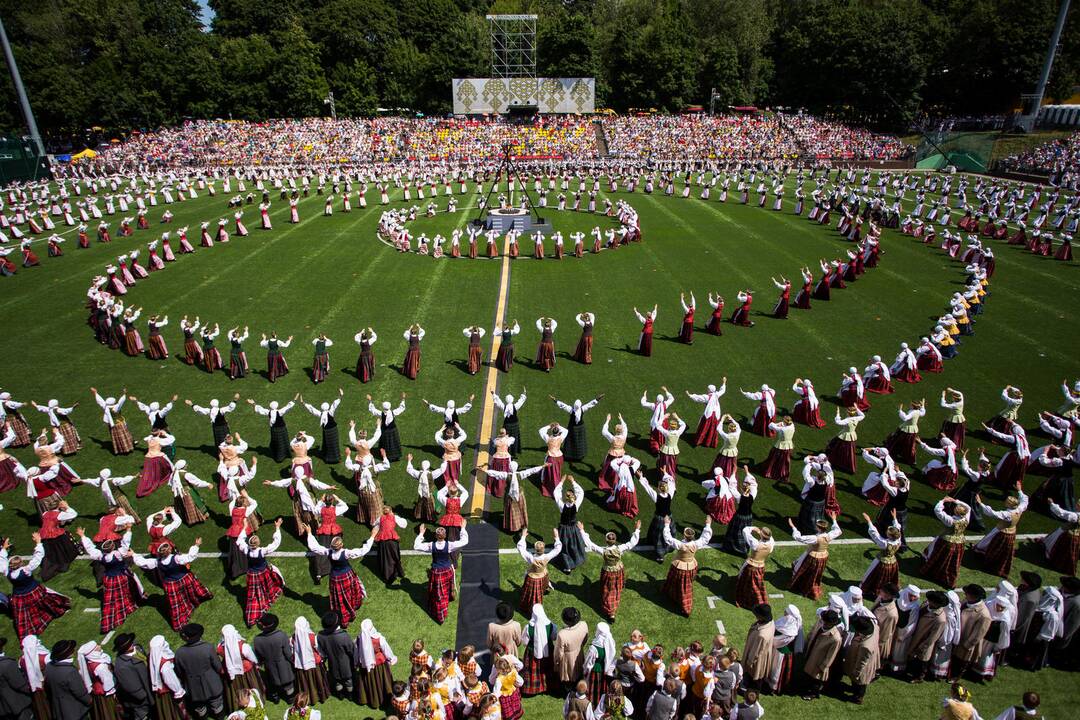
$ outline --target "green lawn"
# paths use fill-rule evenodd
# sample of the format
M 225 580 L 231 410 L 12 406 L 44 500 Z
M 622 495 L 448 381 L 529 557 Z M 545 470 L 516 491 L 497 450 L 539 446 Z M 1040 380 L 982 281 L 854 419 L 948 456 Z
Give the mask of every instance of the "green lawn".
M 490 326 L 496 310 L 500 263 L 400 255 L 376 239 L 377 194 L 369 191 L 370 208 L 325 218 L 320 197 L 301 201 L 301 224 L 287 225 L 287 204 L 274 202 L 274 231 L 257 230 L 257 210 L 246 213 L 251 236 L 188 255 L 134 287 L 125 300 L 171 318 L 165 334 L 173 357 L 164 363 L 129 357 L 96 344 L 85 322 L 84 290 L 113 257 L 158 238 L 157 211 L 151 214 L 152 230 L 79 251 L 70 234 L 65 255 L 0 282 L 0 317 L 6 340 L 0 347 L 0 384 L 18 400 L 81 402 L 74 416 L 87 446 L 69 462 L 84 475 L 109 466 L 117 475 L 137 472 L 141 457 L 114 458 L 88 387 L 118 395 L 123 387 L 141 399 L 241 397 L 284 402 L 299 393 L 315 404 L 346 390 L 337 418 L 344 431 L 350 418 L 372 429 L 365 394 L 388 400 L 408 392 L 408 409 L 399 421 L 406 452 L 435 460 L 437 420 L 418 401 L 477 398 L 477 407 L 462 421 L 471 443 L 476 440 L 486 374 L 470 377 L 464 370 L 466 324 Z M 701 408 L 683 395 L 728 377 L 724 410 L 748 420 L 755 405 L 737 393 L 766 382 L 779 390 L 780 407 L 790 407 L 794 377 L 813 377 L 829 420 L 841 372 L 877 353 L 890 362 L 900 343 L 927 333 L 963 280 L 963 268 L 915 240 L 886 230 L 882 265 L 809 312 L 794 310 L 786 322 L 758 315 L 754 329 L 725 325 L 723 338 L 699 334 L 691 348 L 672 341 L 680 325 L 679 291 L 696 293 L 700 329 L 708 319 L 707 292 L 724 294 L 731 314 L 739 288 L 757 289 L 755 309 L 768 313 L 776 296 L 769 276 L 798 277 L 798 267 L 837 257 L 848 246 L 835 232 L 792 215 L 790 198 L 781 213 L 734 205 L 636 194 L 624 196 L 638 209 L 646 242 L 581 260 L 513 262 L 506 317 L 521 320 L 517 366 L 499 379 L 500 391 L 530 394 L 521 414 L 525 466 L 543 461 L 537 427 L 566 417 L 547 398 L 606 397 L 587 417 L 590 451 L 587 462 L 569 468 L 587 490 L 581 517 L 592 535 L 613 527 L 627 533 L 631 523 L 606 512 L 594 480 L 606 447 L 600 432 L 605 413 L 622 413 L 631 427 L 633 453 L 642 459 L 648 416 L 638 400 L 664 383 L 679 398 L 674 407 L 693 429 Z M 861 444 L 879 444 L 897 425 L 896 404 L 925 397 L 932 406 L 921 428 L 931 438 L 944 417 L 936 399 L 947 384 L 966 392 L 969 428 L 998 411 L 1000 387 L 1010 382 L 1025 389 L 1024 423 L 1036 429 L 1036 412 L 1060 405 L 1060 379 L 1079 377 L 1076 303 L 1079 265 L 1035 257 L 1002 243 L 986 312 L 945 372 L 875 402 L 860 430 Z M 666 645 L 711 637 L 720 618 L 739 641 L 750 616 L 723 604 L 710 613 L 704 595 L 730 596 L 738 559 L 710 552 L 692 619 L 656 612 L 657 583 L 664 569 L 635 559 L 617 635 L 636 623 Z M 179 319 L 184 313 L 229 327 L 249 324 L 248 356 L 255 371 L 266 367 L 256 341 L 262 331 L 296 336 L 287 356 L 293 372 L 273 386 L 257 374 L 233 383 L 222 372 L 210 376 L 183 363 Z M 387 590 L 367 572 L 370 615 L 402 656 L 413 637 L 424 636 L 433 652 L 453 642 L 453 622 L 441 628 L 425 616 L 423 602 L 424 559 L 408 560 L 409 591 Z M 267 438 L 265 421 L 243 404 L 230 423 L 260 454 L 260 475 L 251 488 L 265 517 L 290 513 L 285 492 L 257 484 L 283 470 L 264 455 Z M 215 466 L 208 422 L 179 404 L 168 420 L 192 472 L 209 480 Z M 89 574 L 80 566 L 51 585 L 74 595 L 77 609 L 49 630 L 46 640 L 94 634 L 98 616 L 81 611 L 97 604 Z M 683 447 L 675 519 L 700 526 L 705 492 L 696 484 L 707 472 L 715 451 Z M 281 559 L 290 592 L 277 606 L 285 625 L 302 611 L 313 619 L 325 605 L 325 589 L 310 588 L 304 559 Z M 240 607 L 214 560 L 202 560 L 196 568 L 218 598 L 195 616 L 210 628 L 241 621 Z M 1048 688 L 1072 681 L 1047 671 L 1036 677 L 1012 671 L 976 696 L 984 716 L 1012 701 L 1029 682 Z M 758 518 L 789 539 L 785 518 L 798 512 L 796 489 L 762 481 L 755 510 Z M 540 314 L 557 318 L 558 365 L 549 375 L 531 366 Z M 355 379 L 355 331 L 370 324 L 378 332 L 376 380 L 364 387 Z M 229 215 L 222 196 L 174 205 L 174 228 L 188 223 L 195 244 L 199 222 Z M 33 518 L 31 502 L 17 490 L 2 498 L 6 529 L 25 551 Z M 862 537 L 860 475 L 838 477 L 845 538 Z M 939 496 L 914 475 L 909 534 L 930 535 L 938 531 L 929 509 Z M 426 328 L 421 376 L 413 383 L 398 373 L 405 349 L 401 334 L 415 320 Z M 581 366 L 568 358 L 579 333 L 572 316 L 587 309 L 597 314 L 593 366 Z M 409 518 L 416 486 L 400 463 L 380 478 L 388 500 Z M 941 687 L 902 694 L 891 680 L 870 690 L 873 697 L 890 693 L 915 716 L 930 715 Z M 841 588 L 862 576 L 865 546 L 837 548 L 830 583 Z M 311 339 L 321 331 L 333 339 L 331 379 L 319 387 L 310 383 Z M 631 309 L 661 305 L 652 359 L 632 353 L 640 329 Z M 412 234 L 449 232 L 475 213 L 473 191 L 454 214 L 415 221 Z M 527 486 L 532 531 L 548 536 L 557 519 L 555 504 Z M 88 528 L 103 509 L 94 488 L 78 488 L 69 498 Z M 610 221 L 551 209 L 546 214 L 564 235 Z M 200 534 L 210 551 L 226 528 L 220 511 L 209 523 L 176 533 L 181 546 Z M 796 429 L 796 455 L 824 449 L 834 430 Z M 591 565 L 556 585 L 555 607 L 562 607 L 561 592 L 579 596 L 598 570 Z M 350 503 L 356 495 L 344 468 L 316 463 L 316 477 L 339 484 Z M 166 628 L 157 610 L 144 608 L 130 623 L 143 637 Z M 763 460 L 771 443 L 744 431 L 740 455 L 748 462 Z M 516 556 L 504 556 L 502 590 L 515 597 L 522 565 Z M 290 430 L 318 431 L 315 419 L 299 406 L 287 416 Z M 1033 512 L 1024 518 L 1021 532 L 1043 532 L 1054 521 Z M 345 541 L 358 546 L 368 534 L 348 519 Z M 161 491 L 137 504 L 145 514 L 169 501 Z M 303 550 L 289 522 L 282 550 Z M 138 435 L 147 427 L 133 406 L 126 413 Z M 815 703 L 813 716 L 836 715 L 838 705 Z M 38 430 L 44 417 L 30 409 L 26 416 Z M 402 532 L 402 546 L 412 545 L 414 525 Z M 642 494 L 642 514 L 646 524 L 653 508 Z M 791 700 L 771 700 L 766 709 L 790 707 Z M 28 465 L 34 456 L 23 448 L 13 453 Z M 987 501 L 1000 507 L 1002 494 L 989 491 Z M 1032 431 L 1033 447 L 1046 442 Z M 1047 705 L 1050 717 L 1067 714 Z

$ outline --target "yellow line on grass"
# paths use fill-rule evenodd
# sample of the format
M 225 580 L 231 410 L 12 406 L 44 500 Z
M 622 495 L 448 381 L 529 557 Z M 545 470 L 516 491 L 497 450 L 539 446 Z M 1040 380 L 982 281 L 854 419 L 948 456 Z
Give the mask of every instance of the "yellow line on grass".
M 489 458 L 488 447 L 491 439 L 495 407 L 492 393 L 496 388 L 499 372 L 494 362 L 502 342 L 502 337 L 493 333 L 483 397 L 483 407 L 480 432 L 478 438 L 478 452 L 476 462 L 477 467 L 487 463 Z M 501 328 L 504 322 L 508 297 L 510 270 L 509 239 L 504 244 L 498 297 L 494 327 Z M 470 515 L 475 518 L 481 517 L 486 507 L 486 486 L 481 477 L 481 473 L 475 473 L 471 498 Z

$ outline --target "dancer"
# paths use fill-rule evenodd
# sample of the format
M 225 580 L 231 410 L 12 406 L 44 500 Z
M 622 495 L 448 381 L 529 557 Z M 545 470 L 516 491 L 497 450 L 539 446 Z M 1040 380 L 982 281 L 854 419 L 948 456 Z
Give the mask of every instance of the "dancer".
M 768 427 L 774 422 L 776 414 L 775 391 L 763 383 L 759 392 L 748 392 L 740 388 L 740 392 L 745 398 L 759 402 L 753 416 L 751 431 L 764 437 L 775 437 L 775 432 Z
M 746 327 L 752 327 L 756 324 L 750 318 L 750 311 L 753 301 L 753 291 L 749 289 L 738 292 L 737 299 L 741 304 L 731 316 L 731 324 Z
M 586 549 L 601 556 L 603 560 L 600 577 L 601 611 L 604 616 L 613 622 L 618 611 L 625 582 L 625 570 L 621 559 L 622 555 L 633 550 L 639 542 L 641 523 L 639 519 L 635 524 L 635 530 L 627 542 L 618 545 L 616 533 L 610 532 L 605 535 L 605 546 L 601 547 L 593 543 L 581 522 L 577 522 L 577 527 Z
M 1006 578 L 1009 576 L 1015 552 L 1017 527 L 1022 516 L 1027 509 L 1029 499 L 1022 489 L 1018 489 L 1018 495 L 1006 497 L 1004 510 L 996 511 L 984 503 L 979 495 L 975 496 L 976 504 L 982 516 L 996 519 L 998 524 L 974 546 L 973 551 L 982 557 L 984 572 Z
M 130 529 L 125 532 L 119 543 L 113 540 L 105 540 L 99 549 L 85 534 L 85 530 L 80 527 L 75 530 L 87 555 L 93 560 L 101 564 L 103 569 L 100 629 L 102 633 L 107 633 L 122 625 L 127 617 L 138 609 L 138 605 L 147 598 L 141 583 L 128 567 L 126 561 L 130 549 L 131 533 Z
M 856 449 L 858 438 L 856 429 L 858 424 L 866 417 L 858 407 L 848 407 L 847 412 L 847 417 L 841 417 L 840 408 L 837 409 L 834 421 L 841 429 L 840 433 L 831 440 L 826 449 L 826 454 L 833 467 L 848 473 L 854 473 L 856 469 Z
M 707 392 L 703 394 L 694 394 L 686 391 L 687 398 L 695 402 L 705 405 L 692 443 L 697 447 L 704 447 L 716 448 L 718 441 L 717 429 L 722 413 L 719 399 L 726 393 L 726 376 L 721 378 L 721 384 L 719 388 L 711 384 L 707 385 Z
M 774 278 L 770 278 L 777 289 L 781 291 L 773 311 L 773 317 L 779 319 L 787 319 L 789 312 L 789 305 L 792 285 L 790 281 L 785 278 L 781 274 L 779 282 Z
M 815 600 L 820 598 L 822 592 L 821 581 L 828 562 L 830 543 L 842 534 L 835 515 L 830 515 L 829 522 L 823 519 L 816 522 L 816 533 L 805 535 L 800 533 L 793 520 L 788 517 L 788 523 L 794 540 L 808 546 L 792 566 L 792 575 L 789 587 L 791 591 Z
M 213 595 L 189 568 L 196 559 L 203 539 L 197 537 L 186 554 L 174 553 L 174 547 L 171 542 L 161 543 L 153 553 L 154 557 L 142 556 L 128 550 L 127 555 L 137 565 L 145 570 L 158 572 L 164 590 L 170 626 L 177 632 L 189 622 L 196 608 L 201 604 L 212 599 Z
M 886 446 L 892 458 L 898 462 L 909 464 L 914 464 L 916 459 L 916 447 L 919 440 L 919 420 L 926 415 L 925 400 L 912 401 L 909 410 L 905 412 L 903 404 L 899 405 L 898 413 L 901 425 L 887 438 Z
M 633 310 L 638 321 L 642 323 L 642 328 L 639 339 L 638 350 L 639 354 L 646 357 L 650 357 L 652 353 L 652 348 L 654 328 L 658 310 L 658 305 L 654 305 L 653 310 L 642 315 L 635 306 Z
M 260 346 L 267 349 L 267 371 L 270 382 L 275 383 L 278 378 L 288 374 L 289 370 L 287 363 L 281 350 L 289 347 L 293 339 L 291 335 L 286 340 L 280 340 L 273 331 L 268 338 L 266 334 L 261 334 Z
M 450 554 L 469 544 L 467 529 L 462 528 L 461 539 L 451 542 L 446 539 L 446 529 L 440 527 L 435 529 L 435 540 L 431 542 L 424 542 L 426 526 L 422 524 L 418 528 L 413 550 L 430 554 L 433 562 L 428 574 L 428 605 L 430 614 L 440 625 L 444 622 L 448 614 L 449 603 L 456 597 L 456 585 L 455 568 Z
M 586 548 L 581 541 L 578 525 L 577 515 L 585 496 L 584 490 L 571 476 L 567 475 L 562 477 L 553 494 L 553 498 L 560 511 L 559 523 L 557 531 L 562 542 L 562 550 L 557 556 L 556 563 L 563 572 L 569 574 L 572 570 L 585 562 Z M 528 527 L 526 521 L 523 527 Z
M 266 560 L 277 550 L 281 543 L 281 533 L 280 529 L 283 519 L 279 517 L 275 520 L 272 541 L 263 548 L 260 539 L 256 534 L 249 535 L 248 526 L 244 525 L 235 542 L 245 556 L 247 561 L 246 578 L 246 598 L 244 608 L 244 617 L 246 625 L 251 628 L 265 612 L 266 613 L 282 593 L 285 584 L 283 576 L 275 566 Z
M 899 575 L 897 557 L 902 545 L 901 527 L 893 510 L 892 521 L 883 537 L 867 513 L 861 514 L 867 525 L 869 538 L 881 551 L 870 564 L 860 583 L 864 597 L 878 597 L 880 588 L 890 585 L 899 585 Z
M 641 406 L 651 411 L 650 424 L 649 450 L 654 456 L 658 454 L 663 438 L 661 431 L 664 418 L 667 414 L 671 405 L 675 402 L 675 398 L 665 386 L 661 386 L 662 393 L 657 395 L 654 403 L 648 400 L 647 391 L 642 391 Z
M 42 565 L 46 553 L 39 533 L 33 533 L 31 537 L 34 547 L 29 561 L 20 556 L 9 556 L 11 545 L 10 538 L 5 537 L 0 547 L 0 571 L 11 581 L 12 593 L 9 603 L 16 634 L 24 646 L 27 637 L 41 635 L 52 621 L 62 617 L 71 607 L 70 599 L 44 586 L 33 577 L 34 571 Z
M 424 329 L 418 324 L 414 322 L 405 332 L 403 336 L 408 344 L 408 348 L 402 366 L 402 374 L 410 380 L 415 380 L 420 372 L 421 360 L 421 356 L 420 343 L 423 339 L 426 333 Z
M 505 325 L 501 328 L 495 328 L 493 332 L 494 337 L 500 338 L 497 355 L 495 361 L 495 367 L 504 372 L 508 372 L 512 369 L 514 358 L 514 353 L 513 336 L 520 333 L 520 326 L 516 319 L 512 325 Z
M 796 378 L 792 390 L 801 397 L 793 406 L 793 417 L 796 422 L 818 429 L 824 428 L 827 424 L 822 418 L 820 412 L 820 403 L 812 382 L 809 378 Z
M 677 555 L 669 569 L 662 591 L 668 596 L 683 615 L 689 618 L 693 605 L 693 584 L 698 571 L 697 551 L 706 546 L 712 535 L 711 518 L 707 517 L 700 537 L 694 540 L 695 532 L 692 528 L 684 528 L 681 541 L 676 541 L 672 536 L 670 528 L 670 517 L 664 517 L 663 538 L 666 544 L 674 548 Z
M 390 402 L 384 400 L 378 408 L 374 403 L 371 395 L 367 395 L 369 413 L 379 417 L 379 449 L 385 453 L 385 457 L 392 463 L 400 460 L 402 456 L 402 446 L 396 420 L 406 409 L 406 393 L 402 392 L 398 407 L 393 407 Z
M 970 521 L 970 507 L 947 496 L 934 505 L 934 514 L 945 527 L 944 532 L 934 539 L 923 553 L 924 561 L 920 569 L 921 574 L 947 588 L 954 588 L 964 554 L 965 538 L 964 533 Z
M 302 396 L 297 398 L 311 414 L 318 419 L 322 432 L 321 456 L 324 462 L 328 464 L 335 464 L 341 461 L 338 425 L 335 418 L 336 412 L 344 395 L 344 391 L 339 387 L 339 396 L 331 403 L 322 402 L 318 408 L 302 400 Z
M 345 548 L 343 539 L 339 536 L 332 539 L 329 548 L 324 546 L 317 541 L 311 528 L 305 525 L 300 530 L 300 534 L 306 534 L 308 550 L 314 554 L 328 557 L 330 562 L 330 580 L 329 591 L 331 611 L 337 613 L 342 627 L 347 627 L 353 620 L 367 595 L 365 588 L 350 561 L 361 558 L 369 553 L 376 539 L 377 530 L 373 530 L 365 543 L 359 548 Z
M 326 379 L 330 371 L 330 360 L 328 348 L 333 346 L 333 341 L 326 336 L 325 333 L 321 333 L 311 342 L 314 347 L 314 352 L 312 370 L 312 376 L 314 384 L 318 384 Z
M 467 352 L 466 370 L 471 375 L 475 375 L 481 369 L 483 358 L 483 349 L 481 344 L 481 340 L 486 331 L 482 328 L 475 325 L 463 328 L 463 334 L 469 341 Z
M 134 442 L 126 420 L 121 413 L 121 409 L 126 401 L 127 397 L 127 388 L 123 389 L 119 398 L 109 397 L 104 399 L 94 387 L 90 388 L 96 402 L 103 412 L 102 420 L 108 428 L 112 445 L 112 451 L 114 455 L 126 455 L 132 452 L 134 448 Z
M 582 329 L 582 333 L 576 348 L 572 357 L 575 361 L 587 365 L 592 365 L 592 359 L 593 335 L 595 323 L 595 315 L 590 312 L 584 312 L 577 315 L 575 319 Z
M 276 463 L 281 463 L 289 456 L 290 442 L 289 432 L 285 420 L 285 415 L 293 408 L 300 397 L 298 392 L 292 400 L 280 407 L 278 401 L 270 401 L 267 407 L 263 407 L 250 398 L 247 401 L 257 414 L 267 417 L 269 426 L 269 448 L 271 456 Z
M 685 299 L 685 293 L 680 293 L 680 304 L 684 311 L 684 317 L 677 338 L 679 342 L 690 345 L 693 345 L 693 332 L 694 314 L 696 307 L 696 301 L 692 292 L 688 305 Z
M 359 380 L 364 384 L 374 379 L 376 365 L 372 347 L 377 340 L 377 335 L 373 329 L 369 327 L 355 334 L 354 341 L 359 345 L 360 349 L 356 367 L 356 373 Z
M 555 349 L 553 339 L 553 334 L 557 328 L 558 324 L 554 319 L 547 317 L 542 317 L 536 320 L 537 331 L 541 333 L 541 339 L 536 354 L 535 363 L 538 367 L 546 372 L 550 372 L 554 367 L 556 360 Z
M 567 461 L 579 462 L 585 459 L 587 452 L 587 434 L 584 422 L 584 413 L 595 407 L 605 395 L 601 394 L 584 404 L 579 398 L 571 405 L 561 401 L 549 394 L 549 397 L 559 409 L 569 413 L 566 442 L 562 453 Z
M 747 554 L 736 581 L 735 594 L 735 605 L 740 608 L 749 609 L 768 602 L 768 595 L 765 584 L 765 569 L 767 561 L 774 549 L 775 545 L 771 530 L 766 527 L 747 526 L 742 529 L 742 536 L 748 549 Z
M 557 530 L 553 530 L 554 546 L 550 551 L 546 550 L 546 545 L 541 541 L 534 542 L 532 553 L 527 548 L 528 528 L 522 530 L 516 549 L 526 564 L 527 569 L 520 596 L 519 609 L 523 612 L 530 612 L 534 604 L 542 604 L 544 595 L 551 589 L 548 574 L 548 563 L 562 551 L 562 542 Z

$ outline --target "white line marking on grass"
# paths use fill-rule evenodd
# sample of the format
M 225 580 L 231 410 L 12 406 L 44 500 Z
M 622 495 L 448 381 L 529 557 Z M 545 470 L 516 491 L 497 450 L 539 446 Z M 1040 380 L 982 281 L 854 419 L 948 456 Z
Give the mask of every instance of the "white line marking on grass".
M 115 630 L 114 630 L 107 633 L 101 641 L 100 645 L 104 646 L 111 640 L 115 633 Z
M 85 613 L 100 613 L 100 608 L 86 608 L 82 611 Z
M 708 596 L 706 599 L 710 609 L 715 609 L 716 603 L 717 602 L 722 600 L 722 598 L 715 596 Z
M 716 622 L 717 633 L 723 635 L 727 634 L 725 625 L 723 621 L 718 619 L 714 622 Z

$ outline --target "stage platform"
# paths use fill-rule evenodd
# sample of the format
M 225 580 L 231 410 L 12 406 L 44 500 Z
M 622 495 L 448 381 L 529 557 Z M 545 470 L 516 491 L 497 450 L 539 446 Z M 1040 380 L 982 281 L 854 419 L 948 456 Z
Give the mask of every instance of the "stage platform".
M 546 236 L 550 235 L 552 231 L 550 221 L 545 218 L 538 219 L 526 210 L 518 208 L 488 210 L 486 220 L 473 220 L 473 224 L 481 224 L 485 230 L 496 229 L 502 236 L 512 228 L 517 230 L 523 235 L 529 235 L 538 230 Z

